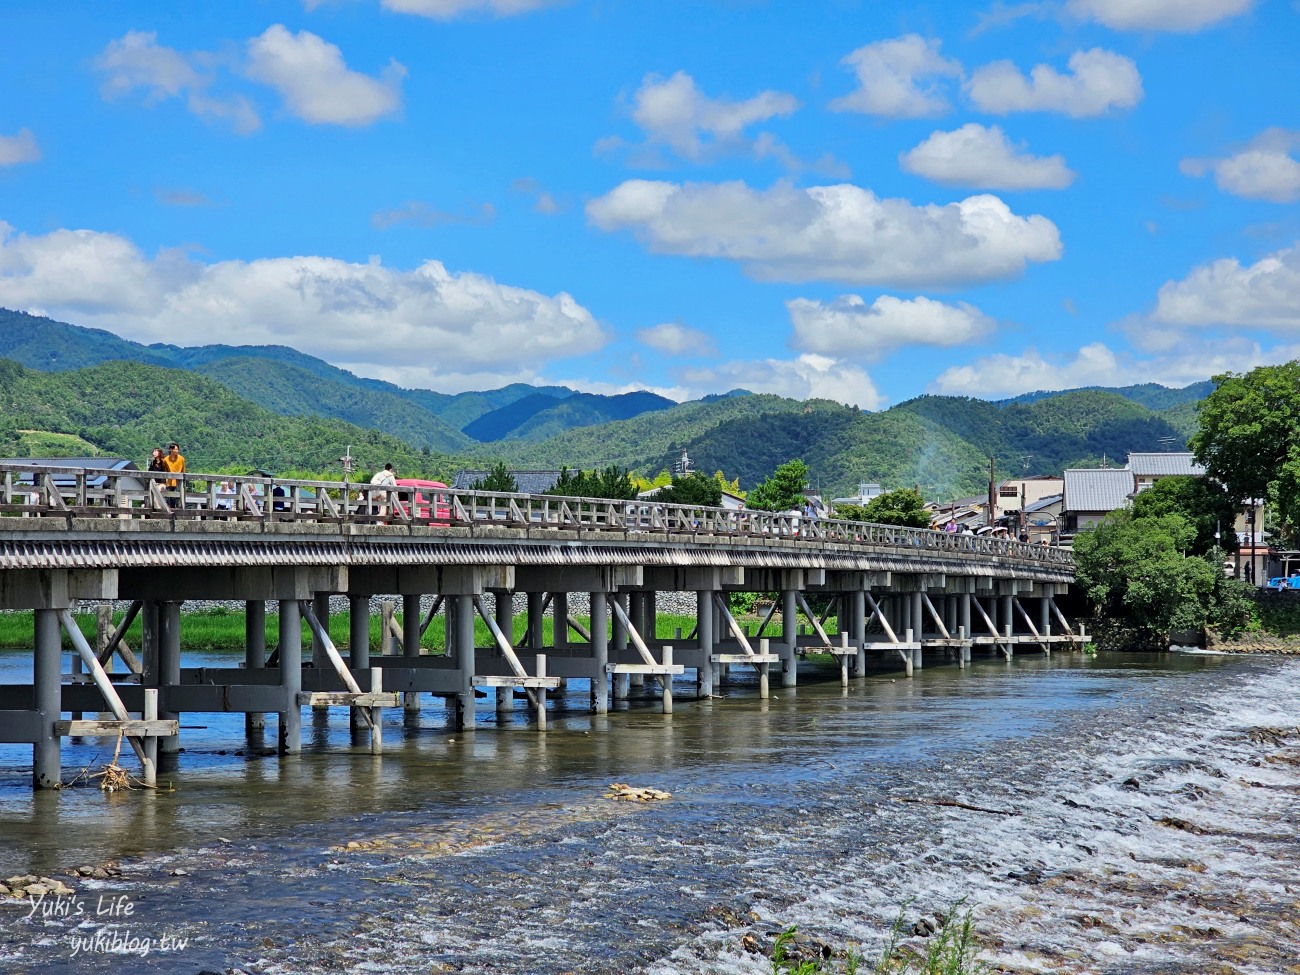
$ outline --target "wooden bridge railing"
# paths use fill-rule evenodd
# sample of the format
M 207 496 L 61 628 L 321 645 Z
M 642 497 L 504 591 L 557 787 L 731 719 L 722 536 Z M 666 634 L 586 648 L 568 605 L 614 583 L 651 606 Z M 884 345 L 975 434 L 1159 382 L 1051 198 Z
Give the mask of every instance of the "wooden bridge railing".
M 941 553 L 1010 558 L 1069 569 L 1074 565 L 1071 553 L 1053 546 L 1031 545 L 1008 539 L 802 516 L 796 513 L 658 503 L 651 500 L 610 500 L 417 487 L 193 473 L 183 475 L 131 470 L 62 467 L 0 463 L 0 516 L 46 518 L 96 517 L 126 519 L 212 520 L 378 524 L 439 527 L 488 526 L 542 530 L 600 530 L 641 534 L 689 534 L 702 541 L 758 537 L 814 543 L 850 543 Z

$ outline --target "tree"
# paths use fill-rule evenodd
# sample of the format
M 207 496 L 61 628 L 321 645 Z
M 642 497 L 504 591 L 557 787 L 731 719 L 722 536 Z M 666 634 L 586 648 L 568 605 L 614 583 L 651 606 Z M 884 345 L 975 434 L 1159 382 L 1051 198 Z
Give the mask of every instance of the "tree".
M 1216 533 L 1235 548 L 1235 533 L 1231 530 L 1239 507 L 1218 483 L 1205 477 L 1185 476 L 1174 476 L 1159 479 L 1149 488 L 1139 493 L 1132 501 L 1132 512 L 1134 519 L 1155 518 L 1170 514 L 1181 515 L 1188 523 L 1195 534 L 1188 548 L 1188 554 L 1203 555 L 1220 546 L 1220 539 L 1216 539 Z
M 864 510 L 864 520 L 873 523 L 918 528 L 929 528 L 931 524 L 931 517 L 924 507 L 924 500 L 916 489 L 899 489 L 894 491 L 886 492 L 870 500 Z
M 747 498 L 747 502 L 751 508 L 769 511 L 784 511 L 801 508 L 805 501 L 809 473 L 807 465 L 801 460 L 792 460 L 777 467 L 773 474 L 753 489 Z
M 1195 528 L 1179 514 L 1167 514 L 1156 517 L 1135 518 L 1129 509 L 1114 512 L 1093 528 L 1079 533 L 1073 540 L 1078 581 L 1098 611 L 1100 619 L 1128 627 L 1129 641 L 1141 646 L 1164 647 L 1170 630 L 1198 630 L 1211 616 L 1217 581 L 1222 574 L 1218 564 L 1203 558 L 1183 555 L 1195 538 Z
M 660 490 L 655 497 L 656 502 L 701 506 L 717 506 L 721 504 L 722 488 L 719 482 L 713 477 L 697 472 L 674 479 L 670 485 Z
M 597 498 L 619 500 L 631 500 L 637 497 L 637 489 L 628 470 L 613 464 L 603 470 L 586 472 L 570 470 L 567 466 L 562 468 L 556 483 L 546 494 L 553 496 Z
M 517 481 L 503 460 L 493 466 L 486 477 L 475 480 L 471 486 L 471 490 L 510 493 L 517 493 L 519 489 Z
M 1230 373 L 1214 377 L 1216 388 L 1198 407 L 1199 430 L 1190 441 L 1191 450 L 1210 476 L 1222 483 L 1234 502 L 1265 498 L 1273 503 L 1283 524 L 1293 526 L 1300 522 L 1300 360 L 1281 365 L 1260 367 L 1242 376 Z

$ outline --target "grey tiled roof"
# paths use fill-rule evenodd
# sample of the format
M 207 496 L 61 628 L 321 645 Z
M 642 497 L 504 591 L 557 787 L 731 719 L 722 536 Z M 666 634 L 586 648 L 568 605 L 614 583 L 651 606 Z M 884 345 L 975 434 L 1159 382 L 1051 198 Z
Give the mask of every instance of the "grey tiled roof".
M 541 494 L 555 486 L 560 476 L 560 470 L 510 470 L 518 486 L 518 492 L 525 494 Z M 492 472 L 486 468 L 479 470 L 461 470 L 456 474 L 451 487 L 457 490 L 469 490 L 475 481 L 484 479 Z
M 1026 513 L 1031 513 L 1039 511 L 1059 503 L 1063 501 L 1063 495 L 1058 494 L 1045 497 L 1036 502 L 1031 503 L 1025 508 Z
M 1192 452 L 1148 452 L 1146 453 L 1129 453 L 1128 458 L 1128 466 L 1135 476 L 1143 477 L 1180 475 L 1197 476 L 1204 476 L 1205 468 L 1194 462 Z
M 1065 469 L 1064 474 L 1064 510 L 1075 512 L 1108 512 L 1124 506 L 1135 487 L 1133 473 L 1130 469 Z

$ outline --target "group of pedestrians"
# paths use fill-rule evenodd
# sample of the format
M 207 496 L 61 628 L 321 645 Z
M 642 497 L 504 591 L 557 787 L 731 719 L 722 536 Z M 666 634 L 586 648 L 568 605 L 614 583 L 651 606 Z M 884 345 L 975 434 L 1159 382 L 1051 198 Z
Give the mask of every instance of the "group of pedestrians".
M 165 452 L 162 447 L 154 447 L 147 469 L 152 472 L 162 472 L 174 474 L 183 474 L 186 470 L 186 464 L 185 457 L 180 454 L 178 442 L 170 442 Z M 170 477 L 167 481 L 167 488 L 175 488 L 178 484 L 178 479 Z

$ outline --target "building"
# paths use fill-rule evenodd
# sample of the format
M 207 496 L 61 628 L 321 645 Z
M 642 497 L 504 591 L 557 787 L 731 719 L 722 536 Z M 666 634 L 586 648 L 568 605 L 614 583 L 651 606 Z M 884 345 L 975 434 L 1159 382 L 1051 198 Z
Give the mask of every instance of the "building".
M 1012 512 L 1019 513 L 1022 509 L 1037 503 L 1045 498 L 1062 494 L 1064 489 L 1063 478 L 1053 475 L 1039 475 L 1030 477 L 1007 479 L 999 482 L 994 493 L 995 509 L 991 520 L 995 523 Z
M 832 507 L 839 505 L 850 505 L 865 506 L 873 499 L 884 494 L 884 490 L 880 484 L 872 482 L 859 482 L 858 495 L 836 498 L 832 499 Z
M 1126 506 L 1135 491 L 1133 472 L 1126 468 L 1100 468 L 1066 469 L 1063 476 L 1061 531 L 1062 535 L 1072 535 L 1099 522 L 1113 511 Z
M 1171 476 L 1185 476 L 1204 477 L 1206 472 L 1203 466 L 1195 462 L 1193 454 L 1189 452 L 1144 452 L 1146 453 L 1129 453 L 1127 467 L 1132 473 L 1134 480 L 1134 494 L 1139 493 L 1151 487 L 1160 479 Z
M 520 494 L 540 495 L 554 487 L 561 475 L 560 470 L 513 470 L 509 472 L 515 479 Z M 491 473 L 491 469 L 465 469 L 457 472 L 450 486 L 453 490 L 462 491 L 470 490 L 475 482 L 484 480 Z

